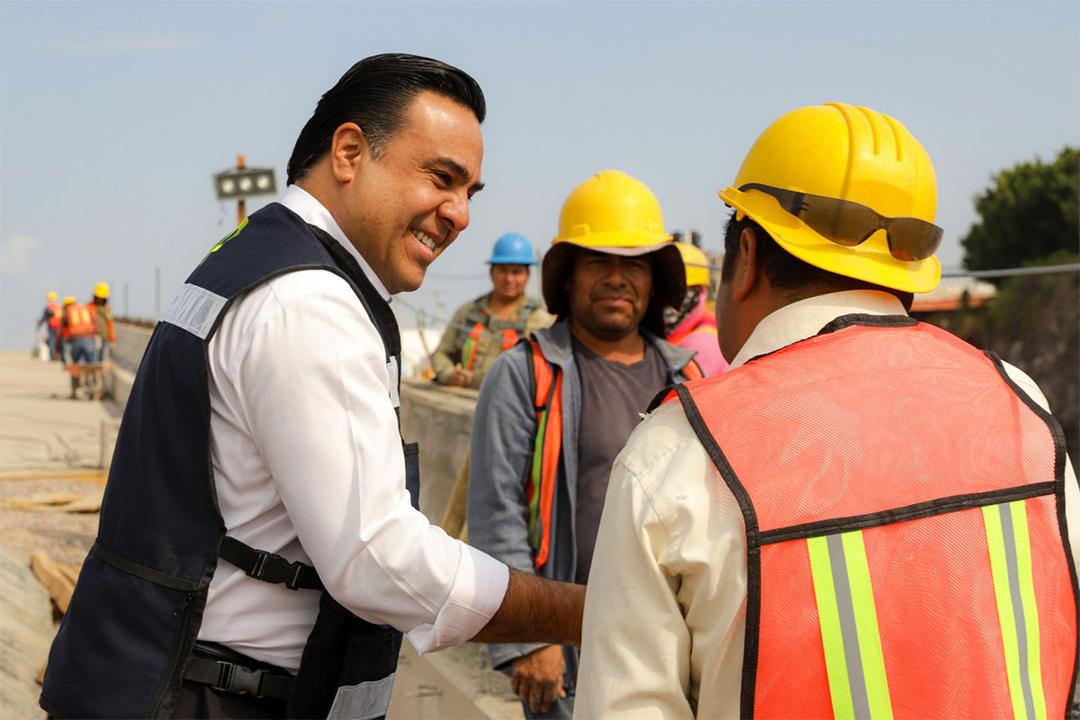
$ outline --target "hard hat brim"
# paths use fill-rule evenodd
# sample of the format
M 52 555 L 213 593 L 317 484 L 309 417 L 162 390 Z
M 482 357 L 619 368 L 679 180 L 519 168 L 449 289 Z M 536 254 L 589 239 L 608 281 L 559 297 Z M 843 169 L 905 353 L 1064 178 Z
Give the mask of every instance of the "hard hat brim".
M 921 293 L 929 292 L 939 285 L 942 268 L 936 256 L 918 261 L 900 261 L 889 253 L 885 231 L 880 231 L 859 246 L 845 247 L 831 241 L 810 228 L 797 217 L 784 210 L 774 197 L 758 192 L 742 192 L 732 186 L 718 193 L 724 203 L 758 223 L 784 250 L 813 266 L 845 276 L 906 292 Z
M 545 255 L 541 263 L 541 280 L 543 297 L 549 313 L 561 317 L 569 311 L 566 287 L 572 258 L 577 248 L 626 257 L 634 257 L 655 253 L 653 261 L 653 294 L 641 324 L 658 336 L 664 337 L 663 308 L 667 306 L 679 307 L 686 293 L 685 270 L 681 255 L 673 242 L 667 241 L 645 246 L 630 247 L 597 245 L 592 242 L 579 244 L 571 240 L 563 240 L 553 245 Z
M 487 264 L 492 265 L 520 265 L 528 267 L 532 267 L 537 264 L 535 259 L 529 260 L 528 261 L 518 258 L 513 258 L 503 256 L 505 257 L 493 257 L 486 261 Z

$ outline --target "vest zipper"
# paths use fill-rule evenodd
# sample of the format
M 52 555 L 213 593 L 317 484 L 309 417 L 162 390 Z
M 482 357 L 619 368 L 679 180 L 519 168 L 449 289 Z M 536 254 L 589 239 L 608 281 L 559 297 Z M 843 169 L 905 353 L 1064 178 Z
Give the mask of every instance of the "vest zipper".
M 183 677 L 178 677 L 179 682 L 174 693 L 171 684 L 179 666 L 190 654 L 190 648 L 185 652 L 182 645 L 190 630 L 192 614 L 190 610 L 195 597 L 195 592 L 187 592 L 184 596 L 183 602 L 173 613 L 173 617 L 181 617 L 174 640 L 174 649 L 165 678 L 167 685 L 160 689 L 154 705 L 154 717 L 171 717 L 175 709 L 175 705 L 179 694 L 179 687 L 183 682 Z M 167 698 L 172 698 L 164 707 L 161 702 Z

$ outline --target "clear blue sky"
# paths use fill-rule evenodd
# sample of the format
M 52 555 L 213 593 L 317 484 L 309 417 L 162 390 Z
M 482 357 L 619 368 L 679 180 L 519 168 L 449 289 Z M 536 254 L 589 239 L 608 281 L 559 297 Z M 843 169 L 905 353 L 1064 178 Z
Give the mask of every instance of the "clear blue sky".
M 864 104 L 899 118 L 927 146 L 940 181 L 938 221 L 946 230 L 941 257 L 947 268 L 960 265 L 958 241 L 974 219 L 972 200 L 998 169 L 1039 156 L 1047 160 L 1066 144 L 1080 144 L 1080 2 L 635 2 L 448 2 L 440 3 L 248 2 L 0 2 L 0 348 L 29 348 L 34 320 L 49 289 L 86 299 L 98 279 L 112 283 L 116 310 L 123 311 L 125 284 L 131 314 L 154 315 L 154 268 L 160 266 L 163 306 L 208 248 L 235 223 L 235 205 L 216 201 L 210 175 L 232 165 L 236 152 L 246 153 L 249 165 L 276 167 L 280 185 L 296 135 L 319 98 L 356 59 L 379 52 L 406 50 L 456 63 L 479 79 L 489 100 L 483 192 L 473 204 L 472 225 L 431 269 L 424 288 L 401 299 L 443 315 L 486 287 L 484 260 L 498 234 L 514 229 L 544 248 L 554 234 L 561 202 L 572 187 L 599 168 L 616 167 L 637 176 L 657 192 L 670 229 L 700 228 L 710 249 L 718 249 L 726 211 L 714 192 L 731 182 L 748 147 L 767 124 L 790 108 L 833 100 Z

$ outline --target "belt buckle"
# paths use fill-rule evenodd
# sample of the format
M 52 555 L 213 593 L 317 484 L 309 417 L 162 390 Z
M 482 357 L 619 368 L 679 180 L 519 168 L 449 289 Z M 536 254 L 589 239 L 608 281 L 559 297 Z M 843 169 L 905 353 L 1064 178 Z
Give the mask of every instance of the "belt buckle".
M 288 566 L 292 572 L 290 577 L 285 582 L 286 587 L 291 590 L 296 590 L 299 588 L 300 576 L 303 566 L 299 561 L 295 561 Z
M 245 667 L 228 662 L 218 661 L 219 669 L 218 680 L 212 687 L 222 691 L 235 694 L 249 694 L 256 697 L 262 697 L 259 693 L 264 670 L 251 670 Z
M 257 579 L 262 579 L 262 575 L 271 557 L 271 553 L 263 550 L 257 550 L 257 557 L 254 565 L 247 575 Z

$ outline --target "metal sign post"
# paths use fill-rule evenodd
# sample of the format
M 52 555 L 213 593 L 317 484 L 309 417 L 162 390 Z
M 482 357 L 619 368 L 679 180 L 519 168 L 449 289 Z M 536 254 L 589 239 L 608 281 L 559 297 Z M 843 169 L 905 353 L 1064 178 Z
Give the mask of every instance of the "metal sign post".
M 237 225 L 241 223 L 246 215 L 246 197 L 276 193 L 276 182 L 273 168 L 248 168 L 246 164 L 244 155 L 238 153 L 235 168 L 218 173 L 214 176 L 215 188 L 219 200 L 227 200 L 236 199 L 238 203 Z

